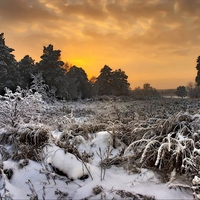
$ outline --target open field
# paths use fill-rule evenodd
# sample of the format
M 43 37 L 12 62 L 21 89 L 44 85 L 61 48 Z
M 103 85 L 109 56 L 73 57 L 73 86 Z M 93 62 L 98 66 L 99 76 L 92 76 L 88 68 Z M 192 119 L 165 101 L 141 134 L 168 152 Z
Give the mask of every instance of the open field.
M 39 96 L 29 95 L 18 98 L 12 97 L 1 99 L 0 125 L 0 140 L 1 176 L 0 180 L 1 196 L 13 199 L 111 199 L 200 199 L 200 141 L 200 101 L 188 99 L 170 99 L 139 101 L 112 99 L 108 98 L 101 101 L 93 101 L 89 100 L 74 102 L 65 102 L 57 101 L 46 103 Z

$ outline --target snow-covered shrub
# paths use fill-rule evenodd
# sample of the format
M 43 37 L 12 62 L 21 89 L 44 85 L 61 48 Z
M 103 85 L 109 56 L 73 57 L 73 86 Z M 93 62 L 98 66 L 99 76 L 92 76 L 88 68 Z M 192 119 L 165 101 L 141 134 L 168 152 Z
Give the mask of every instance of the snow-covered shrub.
M 6 88 L 4 96 L 0 96 L 0 125 L 3 127 L 0 132 L 0 144 L 5 145 L 11 145 L 13 148 L 13 153 L 12 158 L 15 160 L 25 159 L 28 158 L 32 159 L 36 159 L 35 155 L 35 151 L 44 144 L 48 142 L 50 136 L 49 132 L 44 125 L 38 125 L 38 121 L 44 116 L 45 110 L 47 108 L 47 104 L 42 100 L 42 96 L 37 92 L 33 93 L 32 90 L 25 90 L 18 87 L 14 93 L 10 89 Z
M 15 139 L 17 132 L 16 128 L 10 127 L 8 125 L 8 127 L 0 129 L 0 144 L 4 145 L 7 144 L 5 145 L 9 145 L 13 144 L 14 140 L 15 142 Z
M 65 143 L 66 147 L 68 146 L 69 149 L 69 146 L 76 146 L 82 144 L 86 144 L 86 142 L 83 136 L 81 135 L 74 135 L 73 136 L 72 131 L 63 131 L 58 139 L 62 144 L 62 142 Z
M 53 137 L 48 127 L 43 124 L 28 124 L 20 126 L 17 132 L 13 148 L 14 150 L 12 158 L 14 160 L 27 159 L 37 160 L 42 158 L 38 157 L 38 153 L 43 147 L 43 146 L 52 142 Z
M 199 134 L 200 126 L 199 122 L 200 118 L 196 116 L 198 115 L 193 116 L 187 113 L 179 113 L 176 115 L 172 116 L 165 120 L 159 121 L 154 125 L 151 130 L 144 133 L 140 139 L 133 142 L 126 148 L 124 155 L 134 159 L 136 164 L 143 166 L 154 168 L 166 173 L 170 173 L 175 170 L 176 173 L 184 174 L 186 173 L 192 177 L 195 174 L 200 170 L 200 142 L 195 138 L 199 138 Z
M 194 199 L 196 200 L 200 200 L 200 178 L 197 176 L 195 176 L 192 181 L 193 187 L 192 185 Z
M 36 91 L 41 94 L 44 99 L 47 98 L 47 91 L 49 88 L 47 84 L 45 84 L 45 81 L 42 75 L 42 72 L 40 72 L 36 74 L 31 74 L 31 78 L 34 80 L 32 80 L 30 89 L 34 91 Z
M 8 178 L 7 178 L 6 174 L 5 174 L 3 169 L 0 169 L 0 199 L 4 199 L 8 200 L 6 199 L 12 200 L 12 199 L 9 189 L 7 189 L 7 185 L 9 184 Z
M 21 159 L 30 159 L 35 160 L 40 159 L 37 155 L 38 151 L 40 151 L 43 146 L 53 141 L 53 137 L 49 129 L 49 127 L 43 124 L 29 123 L 31 124 L 22 124 L 18 125 L 18 128 L 5 128 L 1 131 L 0 132 L 0 145 L 1 143 L 0 148 L 2 146 L 0 149 L 1 156 L 3 160 L 6 160 L 11 157 L 13 160 L 18 161 Z M 9 150 L 9 151 L 5 148 L 3 148 L 5 145 Z
M 10 155 L 7 149 L 2 145 L 0 145 L 0 160 L 4 161 L 5 160 L 9 159 L 10 157 Z
M 26 144 L 30 146 L 39 147 L 43 146 L 45 144 L 49 143 L 53 137 L 52 136 L 48 127 L 43 124 L 25 124 L 24 126 L 20 126 L 17 133 L 17 139 L 19 143 Z
M 41 97 L 41 96 L 38 92 L 33 93 L 32 90 L 24 90 L 19 87 L 18 86 L 15 92 L 12 92 L 9 88 L 5 88 L 5 92 L 4 96 L 0 96 L 0 123 L 3 127 L 9 125 L 13 127 L 17 127 L 20 123 L 26 123 L 30 121 L 31 120 L 37 120 L 44 109 L 45 108 L 44 106 L 45 104 Z

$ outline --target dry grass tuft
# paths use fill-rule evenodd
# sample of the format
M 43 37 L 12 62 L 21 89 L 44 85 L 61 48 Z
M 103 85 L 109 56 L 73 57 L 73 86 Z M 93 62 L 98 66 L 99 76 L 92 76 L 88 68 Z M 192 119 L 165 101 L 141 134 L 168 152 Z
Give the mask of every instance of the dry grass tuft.
M 126 148 L 124 155 L 126 157 L 134 158 L 136 160 L 133 162 L 142 167 L 153 168 L 169 175 L 170 180 L 170 173 L 174 171 L 180 174 L 189 174 L 192 178 L 200 169 L 200 160 L 199 162 L 200 154 L 200 144 L 198 140 L 200 135 L 198 131 L 200 127 L 199 122 L 199 118 L 193 116 L 186 113 L 179 113 L 176 115 L 171 116 L 167 119 L 164 119 L 155 123 L 151 129 L 143 129 L 139 130 L 141 140 L 134 137 L 134 141 Z
M 126 198 L 130 199 L 131 197 L 131 199 L 140 200 L 153 200 L 156 198 L 149 196 L 144 195 L 133 193 L 134 192 L 130 192 L 123 190 L 117 190 L 116 193 L 118 195 L 122 198 L 128 199 Z
M 48 128 L 44 126 L 30 125 L 26 125 L 28 126 L 23 127 L 18 130 L 18 141 L 19 143 L 29 145 L 29 146 L 40 147 L 49 142 L 49 141 L 52 137 Z
M 97 186 L 93 188 L 92 191 L 94 195 L 98 195 L 99 194 L 103 191 L 103 187 L 101 186 Z

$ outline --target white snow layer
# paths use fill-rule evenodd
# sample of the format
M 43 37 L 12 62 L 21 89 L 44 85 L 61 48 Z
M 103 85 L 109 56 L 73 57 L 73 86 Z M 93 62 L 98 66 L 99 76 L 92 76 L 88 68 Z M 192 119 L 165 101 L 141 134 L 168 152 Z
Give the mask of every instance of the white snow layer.
M 49 163 L 54 167 L 66 174 L 69 179 L 73 179 L 74 180 L 79 178 L 85 175 L 88 175 L 88 172 L 83 162 L 82 162 L 76 157 L 72 154 L 68 152 L 66 152 L 62 149 L 54 145 L 44 147 L 44 152 L 48 158 L 47 161 Z
M 96 153 L 101 147 L 103 153 L 110 144 L 111 136 L 108 132 L 103 131 L 96 134 L 94 138 L 89 141 L 88 139 L 88 146 L 86 145 L 90 152 L 94 154 L 93 160 L 96 160 L 89 164 L 85 163 L 91 175 L 85 180 L 78 179 L 84 175 L 88 175 L 88 171 L 82 162 L 76 158 L 73 154 L 66 152 L 54 144 L 46 146 L 43 150 L 46 157 L 45 162 L 51 163 L 51 165 L 65 173 L 73 181 L 66 183 L 67 178 L 62 180 L 57 178 L 54 182 L 51 178 L 48 181 L 46 176 L 40 172 L 43 167 L 41 163 L 29 160 L 29 164 L 23 168 L 19 168 L 17 162 L 11 161 L 3 161 L 4 169 L 13 169 L 13 175 L 10 181 L 5 177 L 4 179 L 5 183 L 5 187 L 10 193 L 11 198 L 14 200 L 25 200 L 30 199 L 31 191 L 27 183 L 26 185 L 27 180 L 30 180 L 39 199 L 62 199 L 54 192 L 58 190 L 68 195 L 65 199 L 97 199 L 121 199 L 121 197 L 115 193 L 119 190 L 122 190 L 139 194 L 155 197 L 156 200 L 165 199 L 181 199 L 186 200 L 193 199 L 192 192 L 178 189 L 169 189 L 168 184 L 170 183 L 163 183 L 158 179 L 157 174 L 150 170 L 142 168 L 140 173 L 131 173 L 127 171 L 122 167 L 111 166 L 109 169 L 106 169 L 103 181 L 101 175 L 102 170 L 97 161 L 99 159 Z M 102 191 L 100 194 L 94 195 L 93 190 L 97 186 L 102 187 Z M 6 196 L 5 191 L 1 190 L 0 194 L 3 198 Z M 0 186 L 3 186 L 3 177 L 0 180 Z M 118 153 L 113 150 L 113 156 Z M 200 182 L 197 178 L 193 181 Z M 82 145 L 82 150 L 84 150 L 84 145 Z M 90 144 L 92 147 L 89 149 Z

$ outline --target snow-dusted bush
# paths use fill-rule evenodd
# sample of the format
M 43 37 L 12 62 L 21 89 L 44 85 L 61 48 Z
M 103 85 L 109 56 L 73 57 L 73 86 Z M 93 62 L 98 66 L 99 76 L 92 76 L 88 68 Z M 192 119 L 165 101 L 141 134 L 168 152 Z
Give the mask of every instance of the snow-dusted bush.
M 34 80 L 32 80 L 30 89 L 33 89 L 31 90 L 36 91 L 41 94 L 44 98 L 47 97 L 47 89 L 49 88 L 47 84 L 45 84 L 45 81 L 42 75 L 42 72 L 40 72 L 36 74 L 31 74 L 31 78 Z
M 15 136 L 15 140 L 13 144 L 13 149 L 14 151 L 12 157 L 13 160 L 28 159 L 36 160 L 40 160 L 41 159 L 38 155 L 38 154 L 44 146 L 52 142 L 53 137 L 49 129 L 46 125 L 42 124 L 26 124 L 19 126 L 19 127 Z
M 193 191 L 193 195 L 195 200 L 199 200 L 200 198 L 200 178 L 197 176 L 195 176 L 192 181 L 193 187 L 192 186 Z
M 10 155 L 7 149 L 2 145 L 0 145 L 0 160 L 4 161 L 5 160 L 9 159 L 10 157 Z
M 7 126 L 9 125 L 13 127 L 17 127 L 20 123 L 26 123 L 32 120 L 36 120 L 39 119 L 45 107 L 45 104 L 41 96 L 38 92 L 33 93 L 32 90 L 24 90 L 19 87 L 18 86 L 15 92 L 12 92 L 9 88 L 5 88 L 5 92 L 4 96 L 0 96 L 0 124 L 3 126 Z
M 12 146 L 12 151 L 10 151 L 11 155 L 14 160 L 18 160 L 28 158 L 32 159 L 36 159 L 35 151 L 44 144 L 48 142 L 50 136 L 49 132 L 44 125 L 38 125 L 38 123 L 44 114 L 47 107 L 47 104 L 42 100 L 42 96 L 37 92 L 33 93 L 32 90 L 25 90 L 18 87 L 14 93 L 9 88 L 5 88 L 5 92 L 4 96 L 0 96 L 0 124 L 2 128 L 0 132 L 0 144 L 4 145 L 8 145 Z
M 53 141 L 53 137 L 50 130 L 49 131 L 49 127 L 43 124 L 29 123 L 31 124 L 22 124 L 18 125 L 18 128 L 6 128 L 1 130 L 0 133 L 0 144 L 0 156 L 3 160 L 7 160 L 8 158 L 12 158 L 13 160 L 18 161 L 21 159 L 29 159 L 36 160 L 40 159 L 37 154 L 42 149 L 44 145 L 48 144 Z M 8 149 L 4 148 L 5 145 Z
M 47 144 L 51 141 L 53 137 L 50 132 L 49 128 L 43 124 L 25 124 L 24 126 L 20 126 L 17 132 L 17 139 L 19 143 L 25 144 L 36 147 L 36 148 L 40 147 L 45 144 Z
M 0 129 L 0 144 L 5 145 L 9 145 L 13 144 L 14 140 L 15 142 L 15 137 L 17 133 L 17 130 L 15 128 L 11 127 L 8 126 L 8 127 Z
M 143 134 L 142 138 L 131 143 L 126 149 L 124 155 L 136 159 L 136 163 L 143 166 L 154 168 L 166 173 L 170 173 L 174 171 L 180 174 L 184 174 L 186 173 L 192 177 L 195 174 L 200 170 L 200 145 L 199 141 L 200 135 L 199 131 L 200 129 L 200 125 L 199 123 L 200 119 L 199 115 L 191 115 L 187 113 L 179 113 L 176 115 L 172 116 L 166 120 L 159 121 L 151 130 Z

